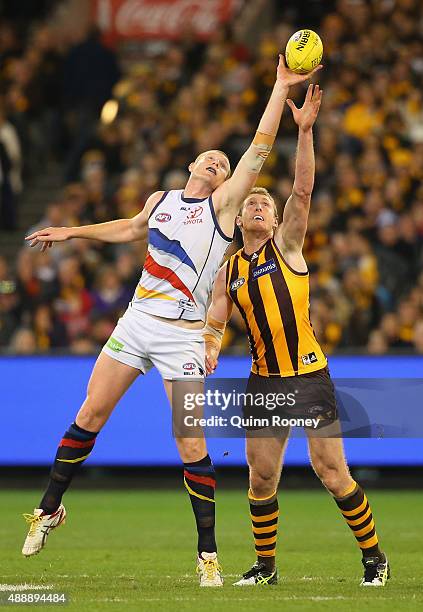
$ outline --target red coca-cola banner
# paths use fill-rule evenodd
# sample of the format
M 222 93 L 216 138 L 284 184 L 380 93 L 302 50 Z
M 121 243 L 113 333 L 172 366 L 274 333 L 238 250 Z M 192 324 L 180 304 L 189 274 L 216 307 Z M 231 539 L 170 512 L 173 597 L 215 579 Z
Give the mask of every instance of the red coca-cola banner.
M 95 21 L 99 26 L 108 42 L 113 43 L 121 39 L 152 39 L 156 38 L 173 39 L 181 38 L 189 30 L 193 31 L 198 38 L 207 39 L 216 31 L 220 24 L 230 19 L 234 12 L 240 0 L 92 0 Z

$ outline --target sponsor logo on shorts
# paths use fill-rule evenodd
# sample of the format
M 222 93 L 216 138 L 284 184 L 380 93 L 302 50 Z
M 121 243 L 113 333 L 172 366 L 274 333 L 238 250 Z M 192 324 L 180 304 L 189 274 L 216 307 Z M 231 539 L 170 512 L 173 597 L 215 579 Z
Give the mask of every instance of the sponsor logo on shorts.
M 186 219 L 184 222 L 184 225 L 193 224 L 198 224 L 203 222 L 203 220 L 201 216 L 203 212 L 203 207 L 201 206 L 196 206 L 196 207 L 189 209 Z
M 237 291 L 245 282 L 245 278 L 243 277 L 239 277 L 239 278 L 233 281 L 230 286 L 230 291 Z
M 312 352 L 304 356 L 303 354 L 301 357 L 301 359 L 304 365 L 310 365 L 318 361 L 317 357 L 315 353 L 316 352 Z
M 184 369 L 183 374 L 185 376 L 197 376 L 198 374 L 203 377 L 204 375 L 204 371 L 200 366 L 196 366 L 196 364 L 195 364 L 191 362 L 183 364 L 182 368 Z
M 184 376 L 192 376 L 197 374 L 197 369 L 198 369 L 195 363 L 191 362 L 187 362 L 182 365 L 184 372 L 183 371 Z
M 171 220 L 171 214 L 165 212 L 161 212 L 157 214 L 156 213 L 155 220 L 161 223 L 168 222 Z
M 116 352 L 120 352 L 123 348 L 124 346 L 125 345 L 112 337 L 110 337 L 108 341 L 106 346 L 112 350 Z
M 278 270 L 278 268 L 273 258 L 256 267 L 252 269 L 252 276 L 253 280 L 254 280 L 264 275 L 272 273 Z
M 183 367 L 184 370 L 188 370 L 190 371 L 195 370 L 196 366 L 195 363 L 191 362 L 186 362 L 188 363 L 184 363 L 182 367 Z
M 183 310 L 185 310 L 189 312 L 194 312 L 195 310 L 195 304 L 190 300 L 186 298 L 181 298 L 178 303 L 178 307 Z

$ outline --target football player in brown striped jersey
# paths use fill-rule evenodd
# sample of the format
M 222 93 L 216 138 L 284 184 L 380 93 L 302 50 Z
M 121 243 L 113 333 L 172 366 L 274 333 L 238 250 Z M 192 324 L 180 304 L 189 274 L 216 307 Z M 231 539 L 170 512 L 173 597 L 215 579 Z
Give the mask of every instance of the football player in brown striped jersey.
M 363 586 L 384 586 L 389 576 L 389 565 L 386 557 L 380 549 L 372 512 L 364 491 L 351 477 L 344 454 L 333 384 L 330 378 L 326 358 L 314 334 L 309 315 L 309 282 L 307 266 L 302 252 L 311 201 L 315 169 L 312 127 L 317 117 L 323 94 L 318 86 L 309 85 L 303 108 L 297 108 L 291 100 L 287 100 L 299 129 L 295 176 L 292 193 L 285 206 L 281 224 L 273 197 L 264 188 L 255 188 L 245 200 L 237 218 L 243 236 L 244 246 L 227 261 L 217 274 L 205 329 L 207 374 L 214 373 L 224 329 L 235 303 L 245 322 L 252 354 L 252 367 L 246 391 L 254 396 L 279 393 L 286 397 L 295 394 L 295 406 L 284 415 L 316 419 L 317 425 L 306 428 L 311 462 L 315 472 L 334 499 L 356 539 L 362 554 L 364 569 Z M 235 585 L 271 585 L 277 582 L 275 559 L 278 516 L 277 489 L 290 428 L 262 428 L 253 426 L 246 429 L 246 450 L 250 473 L 248 494 L 257 561 Z M 244 416 L 266 417 L 263 405 L 244 407 Z

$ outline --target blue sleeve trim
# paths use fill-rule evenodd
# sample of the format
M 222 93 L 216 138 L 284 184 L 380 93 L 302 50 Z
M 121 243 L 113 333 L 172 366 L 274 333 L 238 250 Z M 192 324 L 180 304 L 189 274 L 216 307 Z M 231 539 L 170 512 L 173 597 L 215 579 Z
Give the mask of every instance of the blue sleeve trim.
M 221 237 L 228 242 L 232 242 L 234 236 L 230 237 L 226 235 L 225 235 L 218 222 L 214 208 L 212 197 L 210 194 L 209 199 L 208 198 L 211 213 L 216 229 Z
M 149 220 L 159 205 L 163 202 L 167 195 L 168 195 L 169 191 L 165 191 L 156 205 L 155 205 L 150 213 L 149 218 Z

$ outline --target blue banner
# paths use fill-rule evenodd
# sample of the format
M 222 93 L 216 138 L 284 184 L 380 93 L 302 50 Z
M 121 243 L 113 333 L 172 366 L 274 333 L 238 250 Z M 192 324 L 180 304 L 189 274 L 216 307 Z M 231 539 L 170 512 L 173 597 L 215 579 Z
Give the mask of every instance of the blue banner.
M 95 360 L 91 357 L 25 357 L 0 357 L 1 404 L 3 438 L 0 447 L 0 465 L 45 465 L 51 463 L 61 436 L 73 420 L 85 396 L 86 386 Z M 98 438 L 94 452 L 88 461 L 92 465 L 169 465 L 180 464 L 172 435 L 172 419 L 160 377 L 155 370 L 139 378 L 118 405 Z M 330 358 L 329 362 L 332 378 L 368 380 L 370 386 L 374 384 L 370 379 L 385 379 L 388 390 L 394 375 L 398 379 L 417 379 L 423 377 L 423 357 L 400 357 L 340 356 Z M 423 440 L 416 438 L 401 439 L 378 436 L 374 438 L 345 439 L 345 447 L 350 465 L 423 465 Z M 209 439 L 210 454 L 217 465 L 245 465 L 244 439 Z M 236 378 L 248 376 L 250 365 L 249 357 L 221 357 L 217 373 L 219 377 Z M 290 440 L 285 463 L 292 466 L 309 464 L 305 439 Z M 398 415 L 408 407 L 420 415 L 422 398 L 417 381 L 410 383 L 411 394 L 405 399 L 398 395 Z M 351 394 L 354 381 L 344 381 L 343 392 Z M 398 393 L 393 386 L 391 394 Z M 362 391 L 355 387 L 354 394 Z M 378 391 L 366 389 L 366 393 Z

